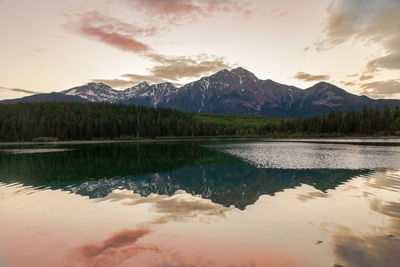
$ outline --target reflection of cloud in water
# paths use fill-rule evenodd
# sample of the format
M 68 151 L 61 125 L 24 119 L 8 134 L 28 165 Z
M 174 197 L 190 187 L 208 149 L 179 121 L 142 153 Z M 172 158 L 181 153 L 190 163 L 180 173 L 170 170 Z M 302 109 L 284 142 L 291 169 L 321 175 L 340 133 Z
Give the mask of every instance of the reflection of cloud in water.
M 309 192 L 297 195 L 297 199 L 298 199 L 302 202 L 307 202 L 309 200 L 317 198 L 328 198 L 330 196 L 329 194 L 317 191 L 315 192 Z
M 347 228 L 343 228 L 341 231 L 333 235 L 334 252 L 338 262 L 342 265 L 347 267 L 374 266 L 398 267 L 400 262 L 400 239 L 394 236 L 382 235 L 358 235 Z
M 368 180 L 368 187 L 379 189 L 390 190 L 388 191 L 399 192 L 400 190 L 400 171 L 392 170 L 386 170 L 388 171 L 377 172 L 372 178 Z
M 375 177 L 367 182 L 368 186 L 382 191 L 385 195 L 387 200 L 385 201 L 374 198 L 370 200 L 370 209 L 385 216 L 389 222 L 387 227 L 382 227 L 376 228 L 376 232 L 371 234 L 358 234 L 346 227 L 339 227 L 338 231 L 333 234 L 334 253 L 339 263 L 346 267 L 373 266 L 398 267 L 400 263 L 400 201 L 388 201 L 390 193 L 397 200 L 399 191 L 399 177 L 398 172 L 389 171 L 378 174 L 382 176 Z M 377 196 L 364 191 L 363 195 L 366 199 Z
M 138 245 L 137 241 L 146 235 L 150 234 L 150 230 L 144 229 L 140 229 L 136 230 L 125 230 L 113 234 L 112 236 L 105 240 L 97 243 L 89 243 L 74 249 L 67 258 L 74 263 L 74 266 L 115 266 L 140 253 L 146 251 L 157 252 L 158 248 L 154 246 L 146 246 Z
M 138 194 L 136 194 L 129 190 L 119 190 L 117 189 L 101 200 L 116 201 L 120 201 L 124 205 L 135 205 L 147 203 L 152 204 L 155 211 L 162 215 L 153 221 L 154 224 L 160 224 L 167 223 L 172 221 L 179 222 L 197 218 L 203 222 L 207 222 L 214 217 L 225 217 L 225 213 L 233 209 L 233 207 L 228 208 L 218 204 L 213 203 L 211 200 L 201 198 L 201 196 L 194 196 L 183 191 L 178 191 L 173 195 L 171 196 L 152 194 L 146 197 L 143 197 Z
M 125 230 L 112 234 L 107 240 L 85 244 L 73 249 L 68 255 L 66 260 L 69 262 L 65 266 L 90 267 L 125 266 L 143 266 L 166 267 L 236 267 L 254 266 L 273 267 L 277 266 L 286 267 L 296 267 L 301 266 L 298 262 L 292 259 L 287 255 L 268 252 L 264 251 L 259 256 L 247 257 L 246 248 L 241 248 L 242 253 L 235 254 L 240 259 L 232 260 L 235 264 L 225 262 L 218 259 L 214 259 L 208 255 L 193 254 L 168 247 L 168 242 L 166 243 L 167 247 L 158 241 L 156 245 L 148 245 L 138 244 L 138 240 L 152 233 L 147 229 L 139 229 L 135 230 Z M 185 247 L 190 247 L 192 242 L 197 242 L 197 240 L 189 240 Z M 145 254 L 149 258 L 142 258 Z M 230 250 L 229 246 L 223 249 Z
M 392 217 L 400 219 L 400 203 L 396 202 L 388 202 L 385 204 L 380 201 L 375 199 L 371 202 L 370 207 L 373 210 L 379 213 Z

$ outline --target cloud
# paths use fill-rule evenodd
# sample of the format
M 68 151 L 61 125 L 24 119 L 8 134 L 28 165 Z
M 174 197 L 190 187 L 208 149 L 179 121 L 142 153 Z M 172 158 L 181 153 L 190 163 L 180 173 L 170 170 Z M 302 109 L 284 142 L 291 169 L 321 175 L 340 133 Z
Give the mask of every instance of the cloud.
M 4 90 L 9 91 L 22 93 L 29 94 L 36 94 L 41 92 L 38 92 L 26 89 L 15 88 L 1 87 L 0 85 L 0 90 Z
M 367 71 L 372 72 L 374 72 L 382 68 L 386 69 L 395 70 L 400 70 L 400 53 L 394 52 L 396 53 L 390 53 L 387 55 L 380 57 L 377 58 L 367 63 Z
M 125 230 L 115 233 L 106 240 L 94 243 L 89 243 L 73 249 L 67 258 L 75 263 L 80 263 L 81 265 L 76 266 L 115 266 L 136 255 L 141 252 L 151 251 L 152 252 L 157 252 L 158 248 L 154 246 L 145 246 L 137 244 L 138 240 L 151 233 L 151 231 L 147 229 L 139 229 L 135 230 Z
M 369 80 L 374 78 L 374 76 L 370 75 L 364 75 L 360 76 L 359 80 L 360 78 L 360 82 L 361 81 Z
M 199 77 L 218 71 L 218 70 L 232 68 L 232 65 L 228 63 L 224 57 L 219 57 L 210 55 L 202 54 L 194 57 L 176 56 L 166 56 L 158 54 L 151 54 L 147 56 L 153 61 L 158 63 L 153 67 L 148 70 L 156 77 L 172 80 L 178 80 L 182 78 L 195 78 Z
M 122 2 L 135 9 L 141 11 L 149 16 L 156 17 L 160 19 L 165 19 L 173 24 L 177 24 L 183 21 L 192 21 L 218 13 L 236 13 L 248 16 L 252 14 L 252 10 L 250 8 L 250 4 L 248 1 L 240 0 L 122 0 Z
M 377 44 L 381 46 L 385 49 L 385 54 L 378 56 L 367 64 L 366 69 L 369 72 L 375 72 L 381 69 L 387 69 L 396 70 L 400 69 L 400 1 L 396 0 L 382 0 L 378 1 L 370 0 L 340 0 L 334 1 L 328 9 L 328 18 L 324 28 L 325 38 L 315 43 L 317 51 L 324 51 L 350 40 L 361 41 L 369 44 Z
M 147 28 L 143 27 L 138 27 L 134 25 L 122 22 L 116 19 L 101 14 L 95 11 L 79 14 L 77 21 L 71 21 L 65 25 L 65 28 L 71 32 L 76 33 L 84 37 L 98 41 L 127 52 L 139 53 L 149 51 L 152 49 L 146 44 L 137 40 L 137 36 L 151 36 L 160 30 L 156 27 L 151 27 Z
M 358 83 L 353 82 L 349 82 L 341 81 L 340 83 L 346 86 L 354 86 Z
M 132 38 L 126 35 L 124 35 L 114 32 L 106 32 L 102 29 L 98 27 L 88 26 L 80 27 L 81 34 L 91 37 L 93 37 L 98 40 L 109 45 L 114 46 L 122 50 L 132 52 L 138 52 L 147 51 L 150 49 L 147 45 Z
M 362 94 L 366 94 L 371 96 L 372 97 L 389 97 L 398 94 L 400 94 L 400 82 L 397 80 L 390 80 L 386 81 L 382 81 L 372 82 L 364 84 L 361 85 L 362 90 L 363 88 Z
M 69 22 L 64 27 L 71 32 L 106 44 L 122 51 L 129 52 L 145 57 L 156 64 L 149 69 L 149 75 L 130 74 L 126 74 L 116 79 L 94 79 L 95 82 L 103 82 L 112 86 L 119 87 L 128 87 L 143 81 L 151 83 L 158 83 L 170 81 L 177 85 L 181 85 L 178 80 L 184 78 L 197 78 L 225 68 L 233 68 L 226 61 L 224 57 L 202 54 L 195 56 L 168 56 L 157 53 L 147 44 L 137 40 L 137 37 L 153 36 L 161 30 L 159 27 L 139 27 L 102 14 L 96 11 L 92 11 L 72 16 L 78 18 Z M 177 1 L 150 1 L 148 4 L 140 3 L 143 5 L 154 4 L 156 8 L 165 8 L 171 13 L 178 12 L 178 10 L 184 10 L 186 5 L 193 5 Z M 222 4 L 223 1 L 215 1 L 217 6 Z M 173 6 L 180 6 L 181 9 L 175 10 Z
M 353 73 L 355 74 L 350 74 L 346 76 L 352 78 L 359 76 L 358 75 L 360 74 L 357 73 Z
M 93 79 L 92 82 L 100 83 L 104 83 L 112 87 L 117 88 L 126 88 L 131 87 L 143 82 L 148 82 L 146 83 L 153 84 L 164 83 L 169 82 L 168 80 L 151 75 L 128 74 L 124 74 L 120 77 L 124 79 Z M 182 86 L 182 84 L 177 82 L 172 82 L 176 86 Z
M 224 57 L 220 57 L 203 54 L 194 57 L 174 56 L 167 56 L 159 54 L 145 54 L 143 55 L 155 63 L 155 66 L 148 69 L 150 75 L 128 74 L 121 75 L 121 78 L 115 79 L 94 79 L 91 81 L 104 83 L 113 87 L 124 88 L 132 86 L 145 81 L 151 84 L 156 83 L 172 82 L 175 86 L 181 86 L 182 84 L 178 82 L 179 79 L 186 78 L 196 78 L 216 72 L 222 69 L 231 69 L 234 65 L 229 64 Z
M 328 75 L 315 75 L 303 72 L 299 72 L 293 77 L 300 80 L 311 82 L 309 81 L 320 81 L 329 80 L 330 78 L 330 76 Z

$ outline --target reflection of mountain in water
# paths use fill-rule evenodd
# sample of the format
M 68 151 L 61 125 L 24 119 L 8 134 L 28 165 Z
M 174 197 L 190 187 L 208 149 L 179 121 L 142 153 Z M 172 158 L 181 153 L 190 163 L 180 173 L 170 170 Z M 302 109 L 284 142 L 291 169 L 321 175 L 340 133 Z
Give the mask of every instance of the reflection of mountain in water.
M 364 170 L 334 170 L 330 169 L 306 170 L 262 169 L 256 168 L 238 159 L 216 151 L 210 150 L 194 144 L 187 143 L 170 145 L 162 144 L 123 144 L 83 146 L 74 152 L 21 155 L 0 155 L 0 175 L 2 181 L 9 182 L 20 182 L 26 185 L 41 186 L 71 191 L 75 193 L 93 198 L 106 197 L 113 189 L 128 189 L 145 196 L 151 193 L 166 195 L 172 195 L 178 190 L 183 190 L 194 195 L 200 195 L 217 203 L 227 206 L 233 205 L 241 209 L 255 202 L 262 195 L 272 195 L 277 192 L 303 184 L 311 185 L 318 189 L 323 191 L 331 189 L 355 176 L 368 173 Z
M 258 169 L 246 163 L 236 162 L 229 164 L 220 164 L 187 168 L 171 172 L 158 174 L 158 173 L 141 177 L 127 177 L 116 179 L 104 179 L 97 181 L 90 181 L 68 187 L 68 189 L 76 193 L 94 198 L 99 198 L 104 197 L 114 189 L 118 188 L 131 190 L 144 196 L 154 193 L 162 195 L 172 195 L 178 190 L 183 190 L 194 195 L 200 195 L 204 198 L 211 199 L 214 203 L 218 203 L 227 206 L 233 205 L 239 209 L 243 209 L 248 205 L 255 203 L 261 195 L 273 195 L 278 192 L 288 188 L 293 188 L 302 184 L 309 184 L 322 191 L 331 189 L 355 176 L 367 173 L 367 171 L 347 170 L 293 170 L 271 169 Z

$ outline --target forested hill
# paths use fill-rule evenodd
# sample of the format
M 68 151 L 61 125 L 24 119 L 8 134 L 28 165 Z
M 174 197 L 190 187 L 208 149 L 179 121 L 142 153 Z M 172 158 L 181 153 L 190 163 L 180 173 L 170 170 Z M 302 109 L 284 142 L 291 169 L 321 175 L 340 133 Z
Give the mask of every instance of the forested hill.
M 127 105 L 104 103 L 21 103 L 9 105 L 0 105 L 0 141 L 28 141 L 46 137 L 61 140 L 87 140 L 96 139 L 173 137 L 190 136 L 263 136 L 267 137 L 282 136 L 362 135 L 400 135 L 400 111 L 398 107 L 392 110 L 385 108 L 383 112 L 378 109 L 369 109 L 365 108 L 360 112 L 350 112 L 343 114 L 339 111 L 331 111 L 327 117 L 316 116 L 306 119 L 274 119 L 262 117 L 248 116 L 217 115 L 194 113 L 187 113 L 165 108 L 152 108 Z

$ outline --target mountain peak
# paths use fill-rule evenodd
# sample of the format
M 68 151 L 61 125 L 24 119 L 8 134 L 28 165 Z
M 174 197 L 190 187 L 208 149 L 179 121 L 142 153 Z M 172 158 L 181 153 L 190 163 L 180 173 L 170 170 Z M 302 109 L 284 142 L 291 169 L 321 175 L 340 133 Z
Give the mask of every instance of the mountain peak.
M 98 82 L 90 82 L 86 85 L 92 87 L 96 89 L 102 88 L 113 89 L 110 86 L 104 83 Z
M 249 79 L 253 81 L 257 81 L 258 79 L 253 73 L 242 67 L 237 67 L 239 68 L 232 69 L 231 72 L 239 77 L 243 80 L 244 79 Z
M 223 74 L 227 74 L 232 73 L 227 69 L 221 69 L 221 70 L 214 74 L 213 75 Z
M 320 82 L 305 90 L 311 90 L 316 91 L 314 90 L 323 91 L 331 90 L 338 91 L 346 91 L 334 85 L 327 82 Z
M 323 81 L 319 82 L 312 87 L 336 87 L 336 86 L 327 82 Z
M 314 95 L 317 94 L 324 94 L 322 95 L 331 94 L 331 95 L 334 94 L 339 96 L 341 97 L 354 96 L 356 96 L 352 94 L 343 89 L 336 86 L 327 82 L 320 82 L 311 87 L 306 89 L 305 92 L 308 94 Z
M 150 86 L 146 81 L 142 81 L 144 82 L 139 83 L 133 87 L 146 87 Z
M 118 99 L 119 91 L 115 90 L 108 85 L 103 83 L 91 82 L 85 85 L 72 88 L 61 92 L 66 95 L 74 96 L 78 96 L 89 101 L 94 102 L 114 102 Z

